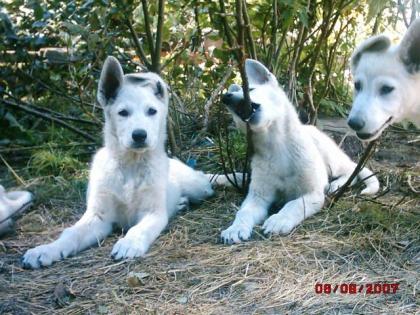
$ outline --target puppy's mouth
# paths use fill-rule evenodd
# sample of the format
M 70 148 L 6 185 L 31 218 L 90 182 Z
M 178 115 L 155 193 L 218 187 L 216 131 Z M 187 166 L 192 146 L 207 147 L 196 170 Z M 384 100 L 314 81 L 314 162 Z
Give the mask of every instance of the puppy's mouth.
M 260 104 L 255 103 L 251 102 L 250 106 L 246 106 L 245 104 L 245 100 L 241 100 L 240 102 L 233 104 L 227 104 L 227 106 L 241 118 L 244 122 L 249 123 L 247 122 L 252 123 L 255 118 L 255 114 L 260 111 Z
M 137 151 L 142 150 L 147 148 L 148 146 L 147 144 L 143 142 L 144 143 L 133 143 L 130 145 L 130 149 L 136 150 Z
M 393 120 L 393 116 L 390 116 L 381 127 L 374 132 L 372 133 L 360 133 L 356 132 L 357 137 L 365 141 L 370 141 L 376 139 L 383 131 L 386 128 L 391 124 Z

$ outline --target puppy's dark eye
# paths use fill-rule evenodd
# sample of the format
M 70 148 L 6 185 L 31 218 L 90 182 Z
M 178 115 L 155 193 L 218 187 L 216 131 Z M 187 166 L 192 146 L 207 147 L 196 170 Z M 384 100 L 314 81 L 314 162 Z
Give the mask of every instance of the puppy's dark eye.
M 155 95 L 160 96 L 158 97 L 163 97 L 164 95 L 164 89 L 161 83 L 161 82 L 158 81 L 156 87 L 156 91 Z
M 253 110 L 254 111 L 259 109 L 260 108 L 260 104 L 252 102 L 251 105 L 251 106 Z
M 152 116 L 156 114 L 157 112 L 158 111 L 154 108 L 149 108 L 147 114 L 150 116 Z
M 123 109 L 124 110 L 120 110 L 118 113 L 118 115 L 123 116 L 121 117 L 125 117 L 129 116 L 129 112 L 127 110 Z
M 382 95 L 386 95 L 391 93 L 394 89 L 394 87 L 386 85 L 383 85 L 380 89 L 380 94 Z
M 362 85 L 360 81 L 356 81 L 354 84 L 354 87 L 357 92 L 361 91 L 362 87 Z

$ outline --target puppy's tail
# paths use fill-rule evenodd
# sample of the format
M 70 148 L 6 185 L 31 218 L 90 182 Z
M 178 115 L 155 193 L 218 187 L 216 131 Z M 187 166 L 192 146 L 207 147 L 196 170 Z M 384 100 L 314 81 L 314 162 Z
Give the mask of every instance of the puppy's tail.
M 218 186 L 233 187 L 233 183 L 234 185 L 235 183 L 240 187 L 242 187 L 243 179 L 243 173 L 236 172 L 233 174 L 224 175 L 214 174 L 206 174 L 207 177 L 212 184 L 214 186 Z
M 372 171 L 367 168 L 363 168 L 359 173 L 357 177 L 358 179 L 359 180 L 364 182 L 366 186 L 366 188 L 361 191 L 361 194 L 368 195 L 372 195 L 378 192 L 380 187 L 379 181 Z

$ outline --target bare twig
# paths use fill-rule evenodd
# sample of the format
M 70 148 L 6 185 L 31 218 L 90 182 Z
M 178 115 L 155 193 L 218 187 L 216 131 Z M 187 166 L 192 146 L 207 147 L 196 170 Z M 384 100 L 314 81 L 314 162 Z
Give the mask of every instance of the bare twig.
M 168 118 L 168 127 L 167 125 L 168 131 L 168 140 L 171 151 L 172 156 L 177 156 L 179 153 L 179 149 L 176 143 L 176 139 L 174 129 L 173 130 L 174 123 L 170 116 Z
M 244 14 L 243 11 L 247 9 L 243 7 L 243 0 L 235 0 L 236 10 L 236 17 L 238 33 L 237 37 L 237 41 L 238 47 L 237 54 L 240 72 L 242 80 L 242 84 L 244 99 L 244 105 L 247 109 L 251 107 L 251 102 L 249 92 L 249 85 L 248 78 L 246 73 L 244 64 L 245 64 L 244 41 L 244 31 L 245 27 L 243 18 Z M 243 172 L 242 185 L 243 191 L 246 192 L 250 181 L 249 164 L 253 151 L 251 130 L 248 123 L 247 126 L 246 136 L 247 142 L 247 147 Z
M 92 141 L 97 142 L 97 139 L 89 134 L 81 130 L 80 130 L 64 121 L 58 118 L 45 113 L 43 113 L 34 109 L 28 107 L 28 106 L 15 103 L 8 100 L 2 99 L 0 99 L 1 102 L 6 105 L 26 112 L 32 114 L 32 115 L 40 117 L 46 120 L 52 121 L 58 124 L 83 137 Z
M 341 187 L 332 197 L 330 203 L 330 207 L 332 207 L 339 199 L 345 192 L 359 173 L 364 167 L 366 163 L 374 152 L 376 146 L 377 140 L 374 140 L 370 142 L 369 143 L 365 150 L 356 167 L 351 175 L 345 183 Z
M 160 57 L 162 41 L 164 16 L 164 10 L 165 0 L 159 0 L 158 11 L 158 21 L 156 33 L 156 39 L 155 48 L 153 52 L 152 59 L 152 71 L 158 73 L 160 73 Z
M 249 54 L 252 59 L 257 59 L 257 55 L 255 46 L 252 34 L 251 28 L 250 21 L 246 5 L 246 0 L 243 0 L 242 6 L 242 10 L 244 22 L 245 24 L 246 36 L 248 43 Z
M 152 68 L 151 67 L 151 65 L 146 56 L 139 39 L 138 39 L 137 35 L 129 18 L 127 18 L 126 21 L 126 23 L 130 31 L 130 33 L 132 37 L 132 39 L 136 48 L 137 54 L 140 59 L 146 67 L 148 69 Z
M 21 185 L 26 186 L 26 184 L 25 182 L 15 171 L 8 163 L 3 157 L 0 153 L 0 158 L 5 165 L 13 175 L 15 178 Z M 2 223 L 1 221 L 0 223 Z
M 64 149 L 62 148 L 68 149 L 76 147 L 90 147 L 88 146 L 96 147 L 98 143 L 74 143 L 66 145 L 60 144 L 53 144 L 49 143 L 46 145 L 41 145 L 21 147 L 7 147 L 3 149 L 0 149 L 0 154 L 23 153 L 29 151 L 45 149 L 59 148 Z
M 152 52 L 156 51 L 155 50 L 154 46 L 152 33 L 151 29 L 150 16 L 148 10 L 148 6 L 147 0 L 143 0 L 141 1 L 142 3 L 143 15 L 145 23 L 145 27 L 146 37 L 148 42 L 149 50 Z
M 47 108 L 28 103 L 18 99 L 18 98 L 11 94 L 7 92 L 3 92 L 3 94 L 8 96 L 18 102 L 28 107 L 38 111 L 47 113 L 51 115 L 53 115 L 60 119 L 65 120 L 73 121 L 85 124 L 96 126 L 100 126 L 102 125 L 98 122 L 89 120 L 65 115 L 59 112 L 54 111 Z
M 227 81 L 231 75 L 232 73 L 232 69 L 233 68 L 229 67 L 224 76 L 218 85 L 216 89 L 214 89 L 211 95 L 205 104 L 204 107 L 205 112 L 204 115 L 203 129 L 207 130 L 208 128 L 209 116 L 210 108 L 213 103 L 224 87 Z
M 220 14 L 222 21 L 227 42 L 230 47 L 233 47 L 234 43 L 234 39 L 231 33 L 228 22 L 226 16 L 226 10 L 225 5 L 223 0 L 219 0 L 219 3 L 221 14 Z

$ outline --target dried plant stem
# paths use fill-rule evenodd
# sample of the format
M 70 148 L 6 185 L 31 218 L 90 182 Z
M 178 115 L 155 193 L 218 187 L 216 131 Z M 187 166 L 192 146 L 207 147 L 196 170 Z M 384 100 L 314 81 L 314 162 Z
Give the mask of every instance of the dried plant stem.
M 374 152 L 376 146 L 377 140 L 374 140 L 369 143 L 364 152 L 357 165 L 355 169 L 351 175 L 341 188 L 332 196 L 330 203 L 330 207 L 332 207 L 340 198 L 345 192 L 351 184 L 355 178 L 363 168 L 367 162 Z

